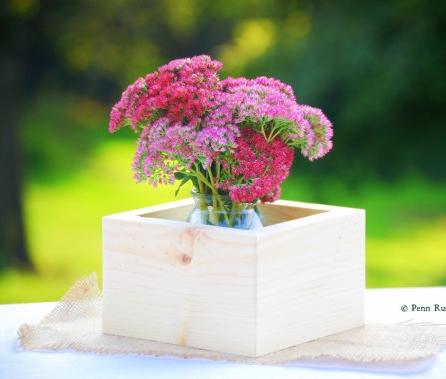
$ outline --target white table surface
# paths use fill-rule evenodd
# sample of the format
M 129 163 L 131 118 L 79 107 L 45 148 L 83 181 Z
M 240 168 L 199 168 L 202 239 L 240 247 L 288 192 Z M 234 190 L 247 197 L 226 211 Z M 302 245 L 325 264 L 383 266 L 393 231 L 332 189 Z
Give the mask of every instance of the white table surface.
M 187 360 L 171 357 L 156 357 L 121 355 L 100 355 L 88 353 L 66 352 L 34 352 L 22 351 L 18 348 L 17 331 L 20 325 L 24 323 L 34 324 L 39 322 L 57 303 L 41 303 L 17 304 L 0 305 L 0 379 L 25 378 L 80 378 L 84 379 L 93 378 L 98 379 L 129 378 L 133 379 L 144 378 L 201 378 L 313 378 L 318 379 L 331 378 L 354 379 L 369 378 L 398 378 L 405 377 L 413 379 L 424 378 L 446 379 L 446 352 L 444 349 L 435 359 L 419 362 L 410 366 L 399 367 L 379 366 L 368 367 L 364 366 L 329 365 L 322 362 L 281 365 L 261 365 L 219 362 L 196 359 Z M 366 290 L 366 322 L 404 322 L 410 320 L 417 322 L 432 322 L 446 324 L 446 311 L 434 311 L 435 303 L 446 308 L 446 287 L 425 288 L 375 289 Z M 425 307 L 430 307 L 431 311 L 412 311 L 412 304 Z M 408 309 L 405 313 L 400 308 L 406 304 Z

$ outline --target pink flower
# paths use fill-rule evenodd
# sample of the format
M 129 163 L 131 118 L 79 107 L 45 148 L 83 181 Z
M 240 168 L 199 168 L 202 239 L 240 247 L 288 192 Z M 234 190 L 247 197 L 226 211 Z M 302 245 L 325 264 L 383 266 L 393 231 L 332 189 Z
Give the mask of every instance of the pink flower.
M 211 60 L 209 56 L 204 55 L 196 57 L 174 60 L 142 78 L 138 79 L 124 91 L 120 100 L 111 110 L 109 129 L 111 133 L 126 125 L 139 133 L 133 167 L 137 181 L 148 181 L 151 185 L 173 183 L 179 171 L 182 178 L 191 179 L 200 192 L 229 194 L 233 202 L 274 201 L 279 198 L 282 184 L 289 174 L 294 156 L 294 149 L 299 148 L 304 156 L 312 160 L 322 157 L 331 150 L 333 132 L 331 123 L 320 109 L 298 104 L 291 87 L 273 78 L 259 77 L 254 79 L 230 78 L 220 81 L 217 73 L 222 67 L 221 62 Z

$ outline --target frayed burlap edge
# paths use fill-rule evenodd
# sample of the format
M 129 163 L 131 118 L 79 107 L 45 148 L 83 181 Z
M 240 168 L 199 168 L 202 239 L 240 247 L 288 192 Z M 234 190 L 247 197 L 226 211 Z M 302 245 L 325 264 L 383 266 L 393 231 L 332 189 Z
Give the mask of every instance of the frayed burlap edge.
M 252 358 L 127 337 L 102 334 L 102 311 L 101 296 L 97 281 L 97 277 L 94 272 L 91 276 L 81 279 L 73 285 L 51 312 L 37 325 L 23 324 L 19 330 L 19 346 L 24 350 L 68 350 L 104 354 L 126 354 L 160 356 L 171 356 L 183 358 L 201 358 L 214 360 L 249 363 L 276 364 L 323 361 L 328 362 L 346 362 L 373 367 L 373 363 L 389 363 L 397 367 L 402 365 L 408 368 L 408 363 L 432 358 L 442 350 L 446 344 L 446 327 L 442 325 L 404 323 L 400 324 L 371 324 L 323 338 L 259 357 Z

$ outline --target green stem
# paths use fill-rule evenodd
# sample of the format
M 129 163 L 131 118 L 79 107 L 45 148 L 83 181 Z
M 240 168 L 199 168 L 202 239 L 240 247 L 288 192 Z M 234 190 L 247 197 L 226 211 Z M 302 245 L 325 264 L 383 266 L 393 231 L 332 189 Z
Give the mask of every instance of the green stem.
M 206 172 L 207 175 L 204 175 L 200 169 L 195 164 L 195 169 L 193 171 L 198 180 L 199 189 L 198 189 L 200 193 L 206 194 L 207 192 L 202 185 L 203 184 L 212 192 L 213 198 L 213 216 L 218 226 L 221 214 L 223 216 L 228 226 L 232 226 L 234 220 L 230 218 L 227 213 L 223 202 L 220 196 L 220 194 L 215 187 L 213 183 L 213 175 L 210 167 Z

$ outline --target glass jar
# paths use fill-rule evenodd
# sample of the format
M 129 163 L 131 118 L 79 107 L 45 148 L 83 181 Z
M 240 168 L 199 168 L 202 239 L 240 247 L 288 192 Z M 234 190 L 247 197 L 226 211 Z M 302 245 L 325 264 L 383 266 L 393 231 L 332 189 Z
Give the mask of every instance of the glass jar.
M 191 212 L 187 221 L 194 224 L 209 225 L 247 230 L 252 230 L 261 229 L 263 218 L 260 210 L 256 203 L 237 203 L 232 201 L 228 195 L 200 194 L 194 188 L 191 192 L 195 203 L 195 207 Z

